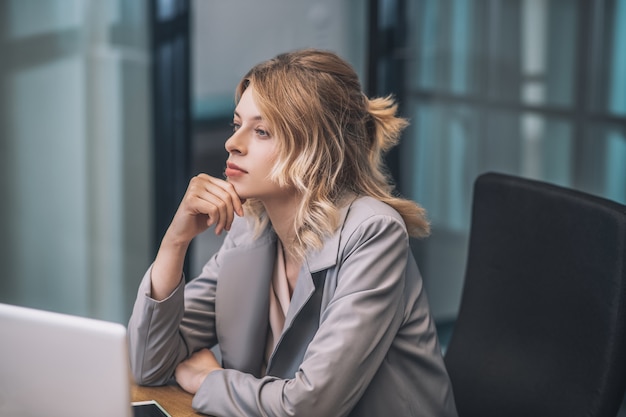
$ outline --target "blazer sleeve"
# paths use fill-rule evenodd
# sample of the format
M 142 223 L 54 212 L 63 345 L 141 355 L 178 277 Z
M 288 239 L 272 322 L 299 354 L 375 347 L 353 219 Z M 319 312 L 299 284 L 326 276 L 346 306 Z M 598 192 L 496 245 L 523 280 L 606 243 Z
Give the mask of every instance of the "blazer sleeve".
M 297 416 L 301 417 L 325 415 L 346 416 L 360 399 L 386 355 L 403 319 L 403 292 L 408 252 L 408 237 L 403 221 L 396 217 L 378 214 L 367 218 L 346 237 L 347 242 L 336 266 L 338 277 L 334 295 L 322 313 L 318 330 L 308 347 L 301 365 L 293 379 L 285 380 L 269 376 L 258 379 L 251 375 L 228 369 L 215 371 L 208 375 L 193 399 L 193 407 L 203 413 L 219 416 Z
M 201 274 L 186 285 L 183 276 L 178 286 L 167 299 L 157 301 L 151 298 L 151 275 L 152 267 L 146 272 L 140 284 L 137 296 L 128 326 L 129 345 L 131 370 L 136 382 L 143 385 L 164 385 L 171 379 L 178 364 L 199 349 L 214 346 L 217 342 L 215 323 L 215 295 L 220 266 L 221 252 L 234 244 L 228 234 L 221 249 L 203 268 Z

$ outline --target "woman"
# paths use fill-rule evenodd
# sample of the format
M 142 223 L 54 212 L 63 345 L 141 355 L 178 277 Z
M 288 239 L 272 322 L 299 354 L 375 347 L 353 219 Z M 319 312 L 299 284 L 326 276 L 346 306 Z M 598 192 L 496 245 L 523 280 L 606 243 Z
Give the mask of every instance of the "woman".
M 334 53 L 309 49 L 283 54 L 252 68 L 237 86 L 232 136 L 225 143 L 228 156 L 224 180 L 202 174 L 192 179 L 160 247 L 156 259 L 142 281 L 129 326 L 132 369 L 138 384 L 164 384 L 173 376 L 184 389 L 194 394 L 193 407 L 203 413 L 219 416 L 456 416 L 454 401 L 420 276 L 409 247 L 409 236 L 427 236 L 429 227 L 422 208 L 410 201 L 394 197 L 383 168 L 382 154 L 395 143 L 407 121 L 396 116 L 396 106 L 390 98 L 367 99 L 352 68 Z M 205 265 L 200 276 L 185 285 L 181 267 L 191 239 L 213 225 L 217 234 L 229 231 L 221 248 Z M 209 349 L 219 343 L 221 366 Z

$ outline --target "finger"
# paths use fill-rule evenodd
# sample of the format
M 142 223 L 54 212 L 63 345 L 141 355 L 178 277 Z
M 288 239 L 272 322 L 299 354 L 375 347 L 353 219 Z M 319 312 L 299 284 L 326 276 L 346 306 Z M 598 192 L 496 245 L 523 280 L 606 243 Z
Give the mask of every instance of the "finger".
M 217 234 L 221 233 L 226 227 L 230 227 L 230 224 L 234 216 L 231 205 L 221 198 L 211 193 L 206 193 L 200 195 L 195 199 L 191 208 L 195 213 L 206 215 L 207 217 L 206 223 L 208 227 L 215 225 Z
M 233 185 L 226 181 L 216 178 L 209 177 L 208 181 L 210 182 L 215 186 L 219 187 L 220 191 L 216 191 L 220 196 L 223 199 L 229 203 L 234 211 L 238 216 L 243 217 L 244 215 L 243 203 L 246 202 L 237 193 Z M 231 223 L 232 219 L 228 222 Z
M 220 215 L 218 218 L 214 213 L 207 225 L 216 225 L 216 233 L 219 234 L 224 230 L 229 230 L 234 219 L 234 213 L 240 216 L 244 216 L 243 204 L 244 200 L 239 197 L 233 185 L 221 179 L 210 176 L 206 174 L 200 174 L 193 179 L 193 187 L 194 193 L 197 197 L 213 203 L 220 210 Z M 227 205 L 224 208 L 223 204 Z
M 211 214 L 209 225 L 217 224 L 217 231 L 221 232 L 224 228 L 229 229 L 231 224 L 234 219 L 234 215 L 233 211 L 236 210 L 233 203 L 233 197 L 232 193 L 228 192 L 228 185 L 225 181 L 211 177 L 205 174 L 201 174 L 193 178 L 192 198 L 197 198 L 212 203 L 220 212 L 219 217 L 215 211 L 209 209 L 209 211 L 202 214 Z M 237 198 L 237 204 L 240 204 L 238 196 Z
M 231 203 L 236 214 L 241 217 L 244 215 L 243 204 L 245 202 L 237 193 L 233 185 L 233 184 L 218 178 L 209 177 L 211 181 L 229 195 L 229 200 Z
M 230 227 L 234 219 L 234 208 L 231 195 L 221 188 L 213 186 L 205 197 L 206 197 L 208 201 L 214 204 L 219 213 L 219 217 L 215 218 L 215 225 L 216 227 L 215 232 L 219 235 L 224 230 L 230 230 Z

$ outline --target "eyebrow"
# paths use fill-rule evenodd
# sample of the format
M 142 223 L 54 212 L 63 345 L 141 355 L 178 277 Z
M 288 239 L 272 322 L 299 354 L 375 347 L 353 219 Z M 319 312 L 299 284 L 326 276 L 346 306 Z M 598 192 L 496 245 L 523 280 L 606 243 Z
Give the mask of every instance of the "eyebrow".
M 261 115 L 256 115 L 258 116 L 256 116 L 251 119 L 257 121 L 262 121 L 263 119 Z M 241 118 L 240 114 L 236 111 L 234 111 L 234 116 Z

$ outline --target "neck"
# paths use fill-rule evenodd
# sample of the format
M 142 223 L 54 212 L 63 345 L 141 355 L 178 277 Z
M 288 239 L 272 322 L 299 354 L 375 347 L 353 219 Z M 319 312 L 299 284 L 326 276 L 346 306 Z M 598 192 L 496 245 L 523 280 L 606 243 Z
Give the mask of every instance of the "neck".
M 290 296 L 292 296 L 297 282 L 302 262 L 302 260 L 295 256 L 291 250 L 293 241 L 295 236 L 295 215 L 300 199 L 298 195 L 294 193 L 285 198 L 278 200 L 263 201 L 264 206 L 269 219 L 276 234 L 282 245 L 284 260 L 284 265 L 289 287 Z
M 295 235 L 295 214 L 299 201 L 299 196 L 295 193 L 283 198 L 264 200 L 263 203 L 267 215 L 271 223 L 273 228 L 286 251 L 288 253 Z

